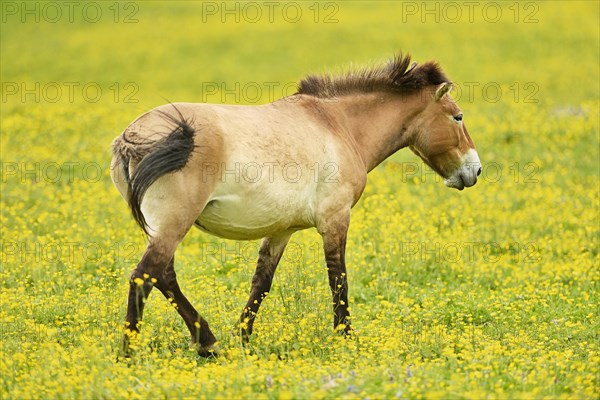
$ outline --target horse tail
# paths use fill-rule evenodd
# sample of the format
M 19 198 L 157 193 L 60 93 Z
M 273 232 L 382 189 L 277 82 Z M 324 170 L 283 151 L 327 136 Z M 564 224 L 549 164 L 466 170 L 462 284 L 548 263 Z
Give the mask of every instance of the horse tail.
M 173 125 L 173 129 L 161 139 L 151 143 L 147 141 L 141 142 L 134 142 L 128 139 L 124 133 L 113 142 L 113 152 L 122 167 L 127 188 L 126 199 L 134 219 L 147 236 L 149 235 L 147 222 L 141 210 L 141 204 L 147 190 L 157 179 L 166 174 L 178 171 L 185 167 L 195 147 L 194 142 L 195 130 L 193 126 L 193 121 L 186 120 L 178 109 L 173 105 L 178 115 L 174 116 L 163 111 L 155 110 L 164 120 Z M 140 162 L 135 166 L 133 174 L 130 174 L 129 166 L 132 159 Z

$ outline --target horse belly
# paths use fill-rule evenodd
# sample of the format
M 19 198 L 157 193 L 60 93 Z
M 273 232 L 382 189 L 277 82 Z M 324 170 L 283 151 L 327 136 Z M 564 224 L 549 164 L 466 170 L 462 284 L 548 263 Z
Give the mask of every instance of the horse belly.
M 247 240 L 258 239 L 276 233 L 301 229 L 313 226 L 311 219 L 311 196 L 300 188 L 282 188 L 285 190 L 275 190 L 267 185 L 250 189 L 241 185 L 227 185 L 227 188 L 223 188 L 213 195 L 196 222 L 196 226 L 207 232 L 224 238 L 238 240 Z

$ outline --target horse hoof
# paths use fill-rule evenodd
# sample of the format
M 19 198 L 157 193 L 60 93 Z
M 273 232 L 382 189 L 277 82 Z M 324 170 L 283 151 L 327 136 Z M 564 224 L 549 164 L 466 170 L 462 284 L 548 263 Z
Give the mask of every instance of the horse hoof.
M 236 327 L 232 328 L 231 333 L 232 337 L 241 340 L 242 345 L 246 346 L 249 342 L 250 336 L 252 332 L 252 331 L 244 327 L 240 327 L 236 326 Z
M 219 355 L 220 351 L 219 345 L 216 343 L 206 346 L 199 346 L 197 351 L 199 355 L 200 356 L 206 358 L 216 357 Z
M 245 331 L 241 331 L 240 334 L 241 341 L 244 346 L 249 344 L 250 338 L 250 333 L 244 330 Z

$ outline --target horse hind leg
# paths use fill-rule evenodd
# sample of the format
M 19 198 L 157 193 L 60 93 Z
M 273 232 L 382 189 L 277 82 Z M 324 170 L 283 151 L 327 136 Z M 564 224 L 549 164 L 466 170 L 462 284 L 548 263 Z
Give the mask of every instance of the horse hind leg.
M 219 350 L 216 338 L 211 331 L 207 322 L 195 309 L 182 292 L 177 281 L 174 266 L 174 259 L 173 257 L 157 283 L 157 287 L 166 298 L 170 301 L 184 321 L 191 335 L 193 343 L 199 355 L 206 357 L 218 355 Z
M 207 357 L 218 353 L 217 340 L 211 331 L 207 322 L 195 309 L 182 292 L 177 280 L 174 268 L 174 251 L 180 241 L 152 238 L 142 259 L 131 275 L 126 320 L 126 329 L 123 341 L 123 351 L 125 355 L 130 355 L 130 336 L 139 332 L 145 303 L 152 289 L 155 285 L 171 303 L 183 319 L 191 334 L 192 342 L 201 356 Z
M 130 355 L 130 338 L 139 332 L 142 323 L 142 319 L 145 303 L 153 287 L 158 281 L 156 277 L 162 274 L 162 270 L 166 267 L 169 257 L 167 249 L 156 242 L 151 242 L 148 246 L 141 260 L 134 270 L 130 278 L 125 327 L 125 334 L 123 340 L 123 352 L 126 356 Z
M 184 320 L 192 336 L 192 342 L 196 344 L 200 355 L 207 356 L 216 354 L 216 339 L 210 330 L 206 321 L 202 318 L 183 294 L 178 284 L 173 266 L 176 247 L 190 229 L 205 203 L 193 201 L 194 196 L 190 196 L 180 174 L 161 177 L 146 193 L 141 208 L 149 227 L 149 244 L 140 262 L 131 275 L 126 320 L 126 330 L 123 342 L 124 354 L 129 354 L 130 335 L 134 332 L 139 332 L 145 301 L 154 285 L 174 304 L 178 312 Z

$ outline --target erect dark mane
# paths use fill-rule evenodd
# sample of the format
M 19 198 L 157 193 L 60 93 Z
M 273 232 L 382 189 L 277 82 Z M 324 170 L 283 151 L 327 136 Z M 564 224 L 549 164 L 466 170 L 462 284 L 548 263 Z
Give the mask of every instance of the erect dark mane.
M 327 98 L 359 92 L 390 91 L 408 94 L 419 91 L 428 86 L 441 84 L 449 80 L 438 64 L 431 61 L 420 65 L 410 64 L 411 56 L 399 54 L 386 64 L 368 68 L 353 70 L 341 76 L 334 76 L 330 74 L 320 75 L 310 75 L 300 81 L 297 93 Z

